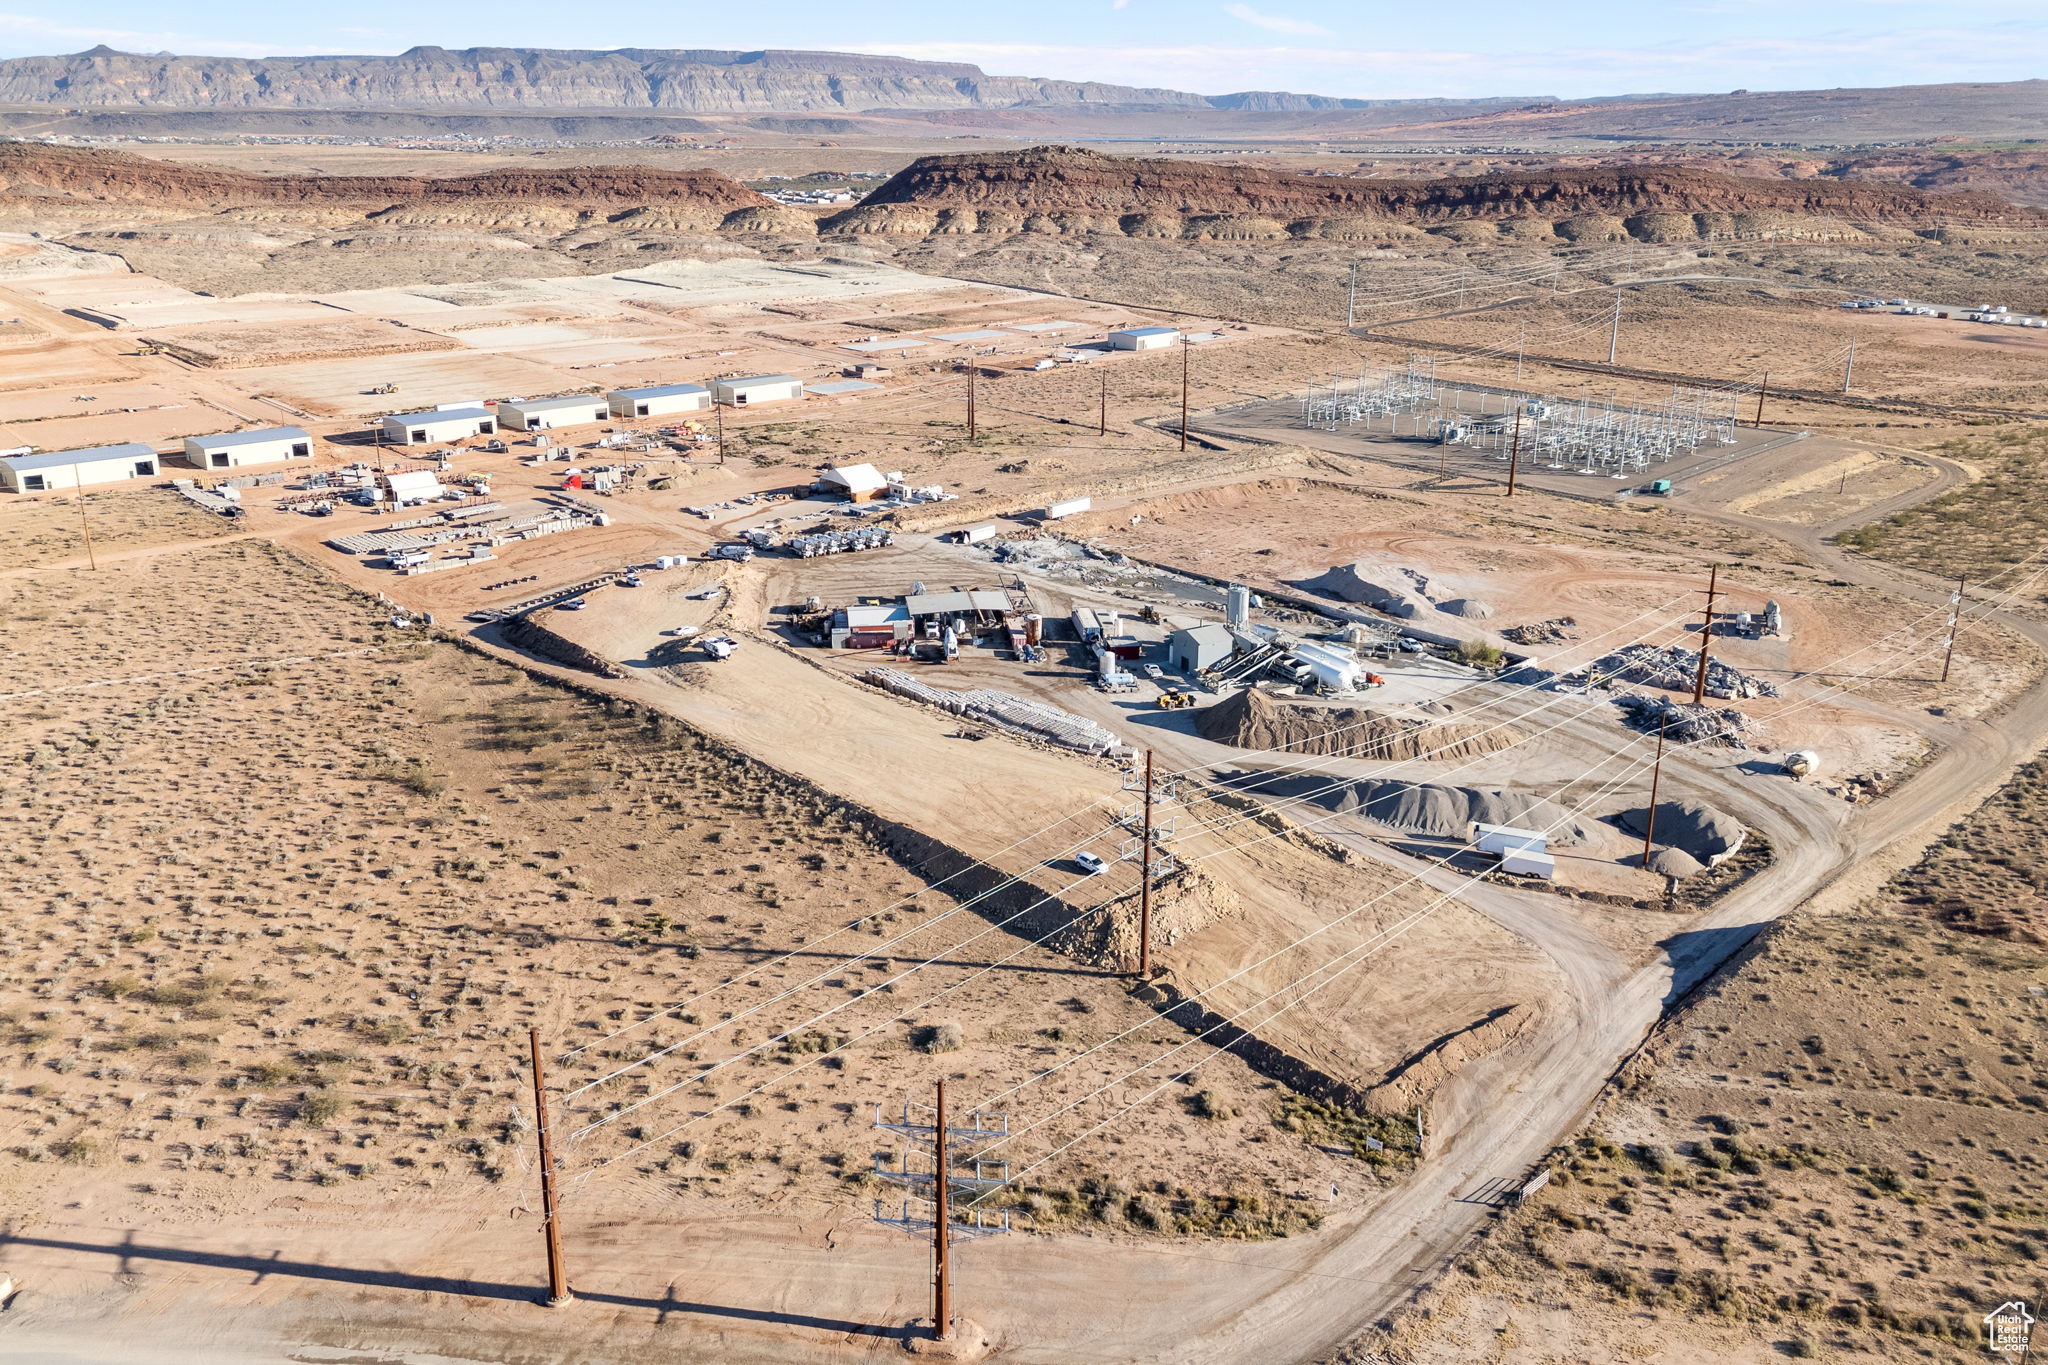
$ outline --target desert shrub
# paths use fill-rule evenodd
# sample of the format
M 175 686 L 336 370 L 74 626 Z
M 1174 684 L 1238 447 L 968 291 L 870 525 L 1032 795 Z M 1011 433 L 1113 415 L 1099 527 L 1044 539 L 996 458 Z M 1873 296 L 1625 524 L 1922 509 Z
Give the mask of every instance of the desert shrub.
M 1497 667 L 1505 660 L 1504 650 L 1481 639 L 1474 639 L 1460 643 L 1457 652 L 1459 661 L 1472 667 Z
M 320 1127 L 333 1123 L 346 1108 L 347 1100 L 331 1091 L 322 1090 L 307 1093 L 298 1104 L 297 1119 L 309 1126 Z
M 964 1044 L 965 1039 L 964 1030 L 957 1023 L 944 1022 L 934 1025 L 922 1027 L 912 1033 L 912 1043 L 918 1050 L 928 1053 L 938 1053 L 959 1050 Z

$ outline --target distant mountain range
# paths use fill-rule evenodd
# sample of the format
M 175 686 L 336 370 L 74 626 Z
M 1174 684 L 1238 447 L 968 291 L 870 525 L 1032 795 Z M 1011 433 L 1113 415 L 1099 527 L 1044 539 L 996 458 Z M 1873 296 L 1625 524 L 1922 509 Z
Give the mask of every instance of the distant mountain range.
M 829 52 L 622 49 L 615 51 L 416 47 L 395 56 L 311 56 L 250 59 L 127 53 L 101 46 L 79 54 L 0 60 L 0 103 L 90 108 L 145 107 L 182 109 L 610 112 L 701 114 L 797 113 L 1126 106 L 1229 111 L 1314 112 L 1410 105 L 1446 117 L 1527 100 L 1369 101 L 1263 90 L 1208 97 L 1176 90 L 989 75 L 975 65 Z

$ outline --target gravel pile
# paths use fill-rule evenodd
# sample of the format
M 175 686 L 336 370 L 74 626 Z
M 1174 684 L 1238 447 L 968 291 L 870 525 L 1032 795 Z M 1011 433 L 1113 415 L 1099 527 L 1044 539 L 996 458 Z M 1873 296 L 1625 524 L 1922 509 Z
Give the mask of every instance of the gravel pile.
M 1521 734 L 1508 727 L 1461 723 L 1436 723 L 1383 715 L 1363 708 L 1285 704 L 1256 689 L 1245 689 L 1203 710 L 1195 717 L 1195 729 L 1204 739 L 1245 749 L 1403 761 L 1425 757 L 1455 761 L 1492 753 L 1517 743 Z
M 1567 616 L 1529 624 L 1505 628 L 1498 633 L 1511 643 L 1526 646 L 1567 643 L 1579 638 L 1575 618 Z
M 1224 776 L 1225 782 L 1268 800 L 1302 799 L 1343 814 L 1359 816 L 1402 832 L 1463 842 L 1470 838 L 1473 822 L 1510 826 L 1544 832 L 1552 846 L 1580 844 L 1587 837 L 1584 827 L 1551 801 L 1527 793 L 1385 779 L 1333 780 L 1325 774 L 1308 775 L 1279 772 L 1241 772 Z
M 1694 800 L 1657 803 L 1653 842 L 1667 850 L 1679 850 L 1704 867 L 1712 867 L 1738 852 L 1746 837 L 1746 831 L 1739 819 Z M 1624 829 L 1639 835 L 1646 831 L 1648 811 L 1646 807 L 1623 811 L 1618 818 Z

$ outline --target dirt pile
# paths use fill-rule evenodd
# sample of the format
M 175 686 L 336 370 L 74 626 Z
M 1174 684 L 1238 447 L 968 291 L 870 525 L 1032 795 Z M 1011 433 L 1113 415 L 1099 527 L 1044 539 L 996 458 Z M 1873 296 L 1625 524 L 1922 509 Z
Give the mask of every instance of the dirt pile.
M 634 166 L 562 167 L 530 170 L 510 169 L 454 177 L 384 176 L 256 175 L 159 161 L 115 151 L 0 141 L 0 200 L 77 200 L 167 208 L 218 209 L 247 205 L 444 203 L 480 212 L 491 203 L 685 204 L 726 213 L 752 208 L 775 208 L 772 202 L 719 172 L 707 169 L 676 171 Z
M 1667 849 L 1681 851 L 1705 867 L 1714 866 L 1737 853 L 1746 838 L 1746 831 L 1739 820 L 1715 808 L 1695 801 L 1658 802 L 1656 807 L 1653 841 Z M 1649 828 L 1647 807 L 1627 810 L 1617 817 L 1624 829 L 1635 834 L 1643 834 Z
M 1333 781 L 1324 774 L 1307 775 L 1278 772 L 1249 772 L 1226 775 L 1224 781 L 1269 800 L 1309 801 L 1344 815 L 1354 815 L 1405 833 L 1462 842 L 1470 838 L 1473 823 L 1504 825 L 1544 832 L 1552 845 L 1574 845 L 1584 842 L 1586 829 L 1550 801 L 1528 793 L 1384 779 Z
M 1387 760 L 1430 758 L 1457 761 L 1496 752 L 1519 742 L 1520 735 L 1508 727 L 1446 722 L 1434 723 L 1384 715 L 1363 708 L 1283 704 L 1257 689 L 1246 689 L 1203 710 L 1195 719 L 1196 732 L 1208 740 L 1246 749 Z
M 824 230 L 839 232 L 1098 232 L 1221 240 L 1370 235 L 1371 224 L 1529 220 L 1554 224 L 1561 236 L 1620 234 L 1657 241 L 1687 239 L 1725 227 L 1721 220 L 1766 215 L 1792 222 L 1814 219 L 1911 227 L 1937 220 L 2042 227 L 2048 216 L 1981 193 L 1930 194 L 1896 184 L 1741 177 L 1674 165 L 1535 171 L 1430 180 L 1312 177 L 1248 166 L 1109 156 L 1079 147 L 1053 145 L 1006 152 L 921 157 L 848 211 L 824 221 Z

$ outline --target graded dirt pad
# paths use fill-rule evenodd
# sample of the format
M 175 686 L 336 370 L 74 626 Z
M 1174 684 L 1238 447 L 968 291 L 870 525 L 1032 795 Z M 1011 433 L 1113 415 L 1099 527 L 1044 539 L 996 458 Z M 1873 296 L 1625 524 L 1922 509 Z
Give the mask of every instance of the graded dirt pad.
M 2043 1246 L 2041 1153 L 2048 1131 L 2039 1079 L 2044 1035 L 2041 947 L 2016 928 L 2040 898 L 2034 867 L 2007 867 L 2001 853 L 2040 821 L 2042 796 L 2038 764 L 1854 916 L 1790 920 L 1771 930 L 1742 966 L 1665 1027 L 1581 1137 L 1555 1154 L 1551 1184 L 1496 1225 L 1429 1315 L 1354 1348 L 1345 1361 L 1391 1358 L 1428 1365 L 1468 1359 L 1480 1339 L 1507 1365 L 1567 1358 L 1768 1361 L 1789 1355 L 1860 1361 L 1981 1361 L 1982 1317 L 2010 1299 L 2032 1297 Z M 1966 876 L 1972 899 L 2005 921 L 1943 924 L 1939 896 Z
M 310 360 L 389 355 L 454 348 L 456 341 L 378 320 L 345 318 L 329 322 L 310 322 L 287 325 L 211 326 L 202 330 L 153 331 L 144 336 L 191 363 L 215 369 L 243 368 Z
M 1196 731 L 1206 739 L 1244 749 L 1394 760 L 1427 756 L 1446 761 L 1474 758 L 1514 745 L 1522 738 L 1512 727 L 1448 722 L 1431 723 L 1402 717 L 1381 716 L 1363 708 L 1283 703 L 1254 688 L 1246 688 L 1202 710 L 1195 719 Z

